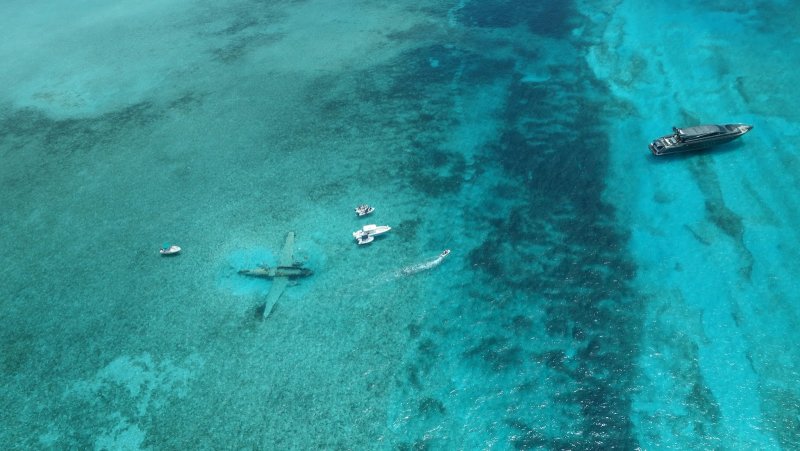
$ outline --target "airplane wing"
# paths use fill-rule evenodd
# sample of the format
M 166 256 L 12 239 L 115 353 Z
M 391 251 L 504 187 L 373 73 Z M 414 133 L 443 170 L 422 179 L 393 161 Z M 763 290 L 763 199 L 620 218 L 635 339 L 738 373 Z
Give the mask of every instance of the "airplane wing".
M 276 276 L 273 280 L 271 288 L 267 296 L 263 313 L 264 318 L 268 317 L 271 313 L 277 301 L 283 293 L 289 281 L 288 277 Z M 280 256 L 278 266 L 291 266 L 293 262 L 293 251 L 295 235 L 290 231 L 287 235 Z
M 294 232 L 289 231 L 287 234 L 284 245 L 282 249 L 281 254 L 279 261 L 278 266 L 291 266 L 293 262 L 293 250 L 295 238 Z

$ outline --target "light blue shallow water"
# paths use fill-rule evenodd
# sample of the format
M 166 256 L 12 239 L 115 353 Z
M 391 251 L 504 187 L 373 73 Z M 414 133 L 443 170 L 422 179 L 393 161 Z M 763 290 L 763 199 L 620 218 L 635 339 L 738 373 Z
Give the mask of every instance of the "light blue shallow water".
M 324 1 L 211 4 L 192 0 L 71 4 L 53 0 L 42 4 L 7 2 L 1 7 L 0 74 L 0 347 L 0 443 L 7 449 L 788 449 L 800 448 L 797 334 L 797 129 L 796 15 L 788 2 L 682 3 L 668 7 L 629 1 L 524 2 L 490 1 L 355 3 Z M 756 126 L 750 134 L 720 150 L 673 158 L 650 157 L 645 144 L 672 126 L 742 121 Z M 276 263 L 287 231 L 296 232 L 295 258 L 314 270 L 314 276 L 291 283 L 267 320 L 256 315 L 272 282 L 240 276 L 238 270 Z M 351 232 L 373 221 L 393 228 L 370 246 L 355 246 Z M 157 250 L 165 240 L 184 247 L 180 256 L 162 259 Z M 356 219 L 352 208 L 367 201 L 377 208 L 372 216 Z

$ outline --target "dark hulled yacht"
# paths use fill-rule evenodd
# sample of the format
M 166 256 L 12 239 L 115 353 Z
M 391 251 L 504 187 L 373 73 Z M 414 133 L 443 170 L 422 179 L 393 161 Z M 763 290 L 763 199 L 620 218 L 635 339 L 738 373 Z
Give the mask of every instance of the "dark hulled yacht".
M 704 149 L 731 141 L 743 135 L 752 129 L 752 125 L 740 124 L 727 124 L 725 125 L 705 125 L 683 128 L 679 128 L 673 127 L 673 134 L 658 138 L 649 145 L 651 152 L 656 156 Z

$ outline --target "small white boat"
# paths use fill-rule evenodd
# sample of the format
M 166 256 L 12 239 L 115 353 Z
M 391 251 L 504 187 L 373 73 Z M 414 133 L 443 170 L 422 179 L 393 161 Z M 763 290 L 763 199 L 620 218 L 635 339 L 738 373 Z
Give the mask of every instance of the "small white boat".
M 391 230 L 391 226 L 385 225 L 379 226 L 375 224 L 370 224 L 364 226 L 360 229 L 356 231 L 352 234 L 359 244 L 367 244 L 373 241 L 375 235 L 376 236 L 385 233 Z
M 180 247 L 176 245 L 164 245 L 159 251 L 161 255 L 166 256 L 178 254 L 181 250 L 181 247 Z
M 439 256 L 439 258 L 442 259 L 449 255 L 450 251 L 451 253 L 450 249 L 445 249 Z
M 375 210 L 374 207 L 371 206 L 367 204 L 358 205 L 355 209 L 357 216 L 362 217 L 360 216 L 365 216 L 371 213 Z
M 362 235 L 356 238 L 356 240 L 358 245 L 363 245 L 371 243 L 375 239 L 374 236 L 370 235 Z

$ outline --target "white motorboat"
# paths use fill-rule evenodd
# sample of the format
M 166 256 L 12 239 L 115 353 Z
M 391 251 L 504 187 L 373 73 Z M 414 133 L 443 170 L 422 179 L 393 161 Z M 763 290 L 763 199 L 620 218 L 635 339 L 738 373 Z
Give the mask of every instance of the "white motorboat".
M 356 238 L 356 240 L 358 245 L 363 245 L 371 243 L 375 239 L 374 236 L 370 235 L 362 235 Z
M 362 217 L 360 216 L 365 216 L 371 213 L 375 210 L 374 207 L 371 206 L 367 204 L 358 205 L 355 209 L 357 216 Z
M 391 230 L 391 227 L 387 225 L 383 225 L 379 226 L 375 224 L 369 224 L 364 226 L 360 229 L 352 233 L 355 239 L 363 235 L 368 235 L 373 236 L 382 234 L 387 232 Z
M 373 241 L 374 237 L 381 234 L 385 233 L 391 230 L 391 227 L 387 225 L 383 225 L 379 226 L 375 224 L 364 225 L 361 229 L 353 232 L 353 237 L 357 240 L 358 244 L 367 244 Z
M 449 250 L 451 249 L 445 249 L 439 256 L 440 259 L 442 259 L 449 255 L 451 251 Z
M 159 251 L 161 255 L 166 256 L 178 254 L 181 250 L 181 247 L 180 247 L 176 245 L 171 245 L 165 244 Z

